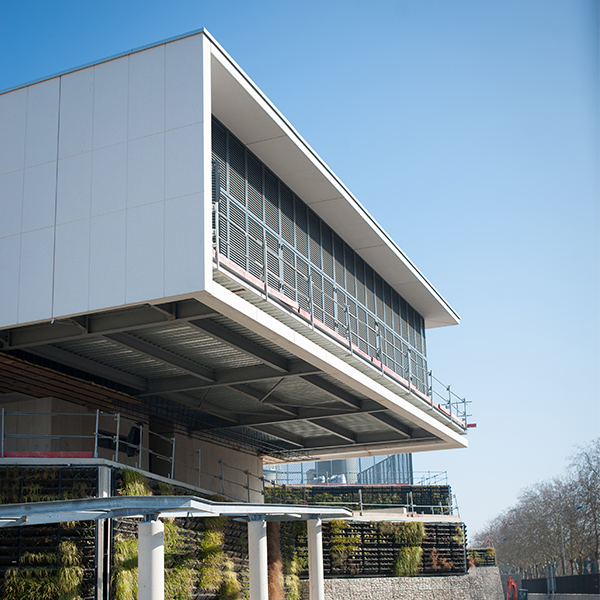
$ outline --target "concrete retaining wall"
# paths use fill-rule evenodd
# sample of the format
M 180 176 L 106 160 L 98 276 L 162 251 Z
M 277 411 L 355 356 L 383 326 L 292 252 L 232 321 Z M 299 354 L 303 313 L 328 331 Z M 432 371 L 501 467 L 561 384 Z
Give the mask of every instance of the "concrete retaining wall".
M 329 579 L 325 580 L 325 600 L 489 600 L 503 600 L 502 587 L 498 567 L 479 567 L 469 571 L 468 575 L 457 575 L 433 577 L 425 577 Z M 308 581 L 302 581 L 302 600 L 309 600 Z

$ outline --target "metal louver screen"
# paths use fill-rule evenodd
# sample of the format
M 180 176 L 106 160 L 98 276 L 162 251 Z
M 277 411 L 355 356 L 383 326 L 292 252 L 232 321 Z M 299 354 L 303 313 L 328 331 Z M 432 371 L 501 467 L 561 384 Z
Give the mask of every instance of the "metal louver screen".
M 349 339 L 353 347 L 374 358 L 381 360 L 384 365 L 406 378 L 423 391 L 427 390 L 427 367 L 425 353 L 424 319 L 313 211 L 217 120 L 213 119 L 212 135 L 213 157 L 219 164 L 221 193 L 219 205 L 219 252 L 251 275 L 292 300 L 330 330 Z

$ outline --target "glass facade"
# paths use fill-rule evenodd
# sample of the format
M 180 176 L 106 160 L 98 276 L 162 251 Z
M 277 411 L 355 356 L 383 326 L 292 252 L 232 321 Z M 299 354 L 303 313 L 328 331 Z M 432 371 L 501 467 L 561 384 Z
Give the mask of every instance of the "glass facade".
M 349 341 L 351 348 L 366 357 L 374 359 L 424 392 L 428 391 L 424 319 L 367 263 L 265 165 L 214 117 L 212 135 L 212 149 L 220 184 L 218 235 L 218 252 L 267 287 L 293 302 L 324 330 Z

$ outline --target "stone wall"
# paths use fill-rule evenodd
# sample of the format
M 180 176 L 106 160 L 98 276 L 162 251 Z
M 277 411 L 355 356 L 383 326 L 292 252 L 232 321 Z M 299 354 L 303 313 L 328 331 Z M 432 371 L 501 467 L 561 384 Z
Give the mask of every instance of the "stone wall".
M 470 570 L 467 575 L 458 575 L 423 577 L 409 577 L 329 579 L 325 580 L 325 600 L 489 600 L 503 600 L 502 587 L 498 567 L 478 567 Z M 308 587 L 308 581 L 302 581 L 302 600 L 309 600 Z

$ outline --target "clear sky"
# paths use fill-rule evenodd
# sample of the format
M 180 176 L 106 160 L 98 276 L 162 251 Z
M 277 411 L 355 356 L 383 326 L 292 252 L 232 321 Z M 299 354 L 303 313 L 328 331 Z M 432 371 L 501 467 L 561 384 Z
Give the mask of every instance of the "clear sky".
M 476 428 L 469 431 L 470 449 L 414 455 L 416 470 L 446 470 L 471 533 L 515 501 L 521 488 L 561 474 L 575 445 L 600 436 L 599 334 L 599 129 L 598 0 L 417 0 L 363 1 L 137 0 L 70 1 L 0 0 L 0 90 L 205 26 L 331 167 L 462 317 L 460 326 L 428 331 L 428 355 L 435 374 L 469 399 Z

